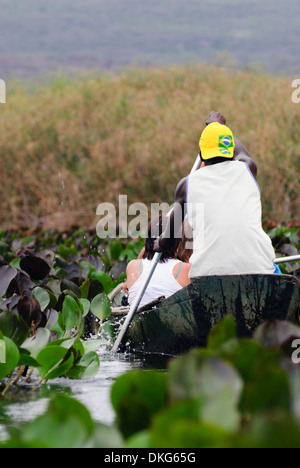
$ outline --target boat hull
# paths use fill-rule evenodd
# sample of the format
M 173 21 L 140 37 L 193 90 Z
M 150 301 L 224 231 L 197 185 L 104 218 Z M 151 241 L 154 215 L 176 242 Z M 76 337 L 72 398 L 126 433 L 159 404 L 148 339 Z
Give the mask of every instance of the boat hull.
M 258 326 L 266 320 L 273 318 L 299 324 L 300 304 L 300 283 L 295 277 L 284 275 L 238 275 L 233 276 L 214 276 L 197 278 L 193 279 L 191 284 L 174 295 L 157 305 L 154 309 L 136 314 L 125 336 L 124 342 L 131 351 L 149 353 L 159 353 L 173 355 L 181 354 L 194 347 L 205 347 L 210 330 L 225 316 L 229 314 L 234 316 L 239 337 L 251 337 Z

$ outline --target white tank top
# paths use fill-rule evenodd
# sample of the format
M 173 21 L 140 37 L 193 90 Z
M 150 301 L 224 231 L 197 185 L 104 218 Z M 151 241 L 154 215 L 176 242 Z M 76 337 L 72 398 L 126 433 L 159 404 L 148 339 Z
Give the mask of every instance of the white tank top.
M 166 299 L 183 288 L 181 286 L 176 280 L 173 274 L 173 270 L 175 266 L 182 262 L 175 259 L 169 259 L 164 263 L 158 263 L 150 282 L 143 297 L 139 307 L 142 307 L 152 302 L 161 296 L 165 296 Z M 140 289 L 142 281 L 145 275 L 149 273 L 152 263 L 149 259 L 142 260 L 143 270 L 141 275 L 139 278 L 129 290 L 128 297 L 129 306 L 133 303 L 133 302 Z
M 247 164 L 237 161 L 228 161 L 202 168 L 188 177 L 187 184 L 188 220 L 193 229 L 194 237 L 194 252 L 190 260 L 191 267 L 190 278 L 201 276 L 245 274 L 273 274 L 275 253 L 269 236 L 263 231 L 261 219 L 261 202 L 260 189 Z

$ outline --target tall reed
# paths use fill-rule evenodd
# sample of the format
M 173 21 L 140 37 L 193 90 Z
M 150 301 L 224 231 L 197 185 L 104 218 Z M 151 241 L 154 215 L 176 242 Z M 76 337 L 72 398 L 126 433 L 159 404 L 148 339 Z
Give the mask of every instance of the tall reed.
M 2 178 L 0 188 L 0 215 L 1 227 L 41 226 L 64 229 L 74 224 L 94 225 L 96 221 L 96 206 L 103 201 L 117 203 L 118 194 L 127 194 L 129 202 L 138 201 L 148 204 L 155 202 L 172 202 L 177 181 L 188 173 L 197 154 L 199 138 L 206 118 L 212 109 L 223 113 L 234 133 L 246 146 L 258 165 L 259 171 L 258 179 L 262 189 L 264 221 L 287 222 L 300 216 L 300 106 L 291 102 L 291 80 L 251 73 L 227 71 L 219 67 L 195 66 L 158 69 L 128 69 L 118 76 L 103 75 L 82 79 L 59 77 L 47 86 L 38 84 L 32 92 L 18 84 L 8 89 L 7 104 L 0 106 L 0 172 Z

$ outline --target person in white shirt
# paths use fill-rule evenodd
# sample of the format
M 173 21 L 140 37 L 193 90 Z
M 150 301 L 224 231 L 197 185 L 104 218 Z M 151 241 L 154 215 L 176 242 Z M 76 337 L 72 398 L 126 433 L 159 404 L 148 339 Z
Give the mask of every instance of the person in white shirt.
M 190 259 L 191 269 L 189 274 L 190 278 L 202 276 L 250 274 L 272 274 L 276 271 L 273 262 L 275 255 L 271 240 L 262 227 L 261 193 L 256 178 L 257 168 L 255 163 L 241 143 L 233 135 L 230 129 L 225 125 L 226 121 L 220 113 L 212 113 L 200 138 L 200 153 L 204 167 L 185 178 L 178 184 L 175 196 L 175 210 L 169 221 L 167 228 L 154 245 L 154 251 L 163 251 L 170 248 L 175 241 L 174 228 L 174 218 L 180 214 L 184 218 L 186 206 L 188 221 L 193 229 L 194 243 L 193 255 Z M 166 232 L 171 232 L 171 236 L 166 236 Z
M 181 239 L 177 238 L 171 249 L 165 251 L 162 255 L 140 304 L 140 308 L 152 302 L 161 297 L 167 298 L 174 294 L 190 283 L 189 274 L 190 268 L 190 264 L 176 258 Z M 153 258 L 155 253 L 153 249 L 154 243 L 156 239 L 163 231 L 163 225 L 167 220 L 161 216 L 149 222 L 148 232 L 148 236 L 145 241 L 145 247 L 143 251 L 142 259 L 133 260 L 128 264 L 126 273 L 127 277 L 126 281 L 124 285 L 124 289 L 128 294 L 128 302 L 130 306 L 134 301 L 136 296 L 139 292 L 142 280 L 151 267 Z

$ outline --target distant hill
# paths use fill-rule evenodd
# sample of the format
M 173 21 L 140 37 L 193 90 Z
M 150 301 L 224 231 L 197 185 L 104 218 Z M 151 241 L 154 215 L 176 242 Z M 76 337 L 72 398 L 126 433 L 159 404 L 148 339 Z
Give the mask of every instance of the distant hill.
M 299 40 L 298 36 L 300 21 L 298 0 L 252 0 L 248 2 L 244 0 L 152 0 L 148 2 L 141 0 L 1 0 L 0 9 L 1 22 L 0 37 L 0 77 L 4 79 L 13 78 L 35 78 L 50 71 L 73 71 L 93 69 L 117 69 L 127 65 L 155 66 L 204 62 L 221 62 L 238 68 L 260 64 L 270 73 L 294 73 L 300 69 Z

